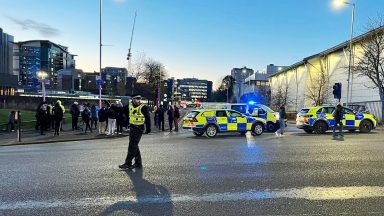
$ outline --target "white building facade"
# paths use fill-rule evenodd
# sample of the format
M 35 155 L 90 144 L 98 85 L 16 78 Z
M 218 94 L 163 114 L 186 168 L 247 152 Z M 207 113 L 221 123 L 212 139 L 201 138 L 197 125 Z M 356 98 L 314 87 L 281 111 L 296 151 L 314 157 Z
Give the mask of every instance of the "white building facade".
M 341 102 L 345 104 L 347 101 L 347 94 L 349 63 L 349 41 L 343 43 L 317 54 L 306 58 L 284 69 L 270 77 L 271 91 L 272 97 L 282 90 L 287 94 L 286 105 L 287 111 L 296 112 L 305 107 L 310 107 L 316 105 L 315 98 L 316 94 L 323 96 L 322 104 L 335 104 L 339 102 L 334 98 L 332 92 L 334 83 L 341 83 L 342 87 Z M 350 82 L 349 105 L 365 107 L 370 112 L 376 116 L 380 120 L 382 111 L 379 91 L 374 84 L 369 78 L 356 74 L 352 70 Z M 362 53 L 360 42 L 370 33 L 369 32 L 353 39 L 353 44 L 354 56 L 351 64 L 357 64 L 359 55 Z

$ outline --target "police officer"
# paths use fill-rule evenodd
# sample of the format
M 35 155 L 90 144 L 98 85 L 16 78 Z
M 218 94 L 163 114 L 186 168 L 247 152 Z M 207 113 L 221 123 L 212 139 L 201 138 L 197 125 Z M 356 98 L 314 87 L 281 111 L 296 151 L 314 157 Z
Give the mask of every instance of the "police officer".
M 141 156 L 138 144 L 139 144 L 142 135 L 144 131 L 144 125 L 145 123 L 146 133 L 150 133 L 151 129 L 150 117 L 149 110 L 147 106 L 141 103 L 141 97 L 138 93 L 131 96 L 133 102 L 129 108 L 129 119 L 130 127 L 129 144 L 127 156 L 124 164 L 118 166 L 122 169 L 126 169 L 141 168 L 142 164 Z M 135 162 L 132 166 L 132 160 L 135 159 Z

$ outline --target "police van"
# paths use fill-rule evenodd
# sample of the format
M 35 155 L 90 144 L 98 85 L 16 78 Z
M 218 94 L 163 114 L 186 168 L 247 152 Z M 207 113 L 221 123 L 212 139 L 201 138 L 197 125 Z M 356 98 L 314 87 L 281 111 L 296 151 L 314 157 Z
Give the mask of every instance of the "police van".
M 245 115 L 255 117 L 261 118 L 266 120 L 266 131 L 273 132 L 277 130 L 280 126 L 279 125 L 279 113 L 273 110 L 267 106 L 265 105 L 251 101 L 247 103 L 223 103 L 205 102 L 201 103 L 199 108 L 202 109 L 231 109 L 239 112 Z

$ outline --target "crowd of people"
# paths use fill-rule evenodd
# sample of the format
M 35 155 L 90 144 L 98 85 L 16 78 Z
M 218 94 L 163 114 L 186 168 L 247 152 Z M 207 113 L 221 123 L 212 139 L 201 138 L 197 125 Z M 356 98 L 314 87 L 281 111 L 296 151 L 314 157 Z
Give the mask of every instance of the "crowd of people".
M 82 131 L 85 133 L 89 132 L 93 133 L 94 130 L 97 130 L 99 134 L 104 134 L 110 136 L 120 134 L 128 130 L 129 122 L 129 104 L 123 105 L 122 102 L 118 101 L 111 103 L 103 100 L 101 108 L 94 104 L 87 103 L 81 104 L 74 102 L 70 107 L 69 111 L 71 118 L 72 131 Z M 35 129 L 40 131 L 40 135 L 44 135 L 45 131 L 50 131 L 51 129 L 55 129 L 55 135 L 59 135 L 62 128 L 63 117 L 66 110 L 59 99 L 54 105 L 45 102 L 40 104 L 39 105 L 36 110 L 36 122 Z M 164 131 L 165 118 L 165 114 L 167 114 L 170 131 L 178 131 L 178 121 L 180 117 L 180 112 L 177 105 L 172 105 L 166 110 L 162 104 L 160 107 L 155 107 L 153 111 L 154 115 L 154 125 L 160 130 Z M 15 120 L 9 120 L 9 122 L 15 122 Z M 10 128 L 14 129 L 11 124 Z
M 174 131 L 178 132 L 178 121 L 180 117 L 180 111 L 177 105 L 169 106 L 168 110 L 166 111 L 163 106 L 162 104 L 160 107 L 156 107 L 155 105 L 154 114 L 155 112 L 154 118 L 154 122 L 156 127 L 160 130 L 164 131 L 164 123 L 165 113 L 167 113 L 169 126 L 169 130 L 172 131 L 174 127 Z
M 60 136 L 59 135 L 62 128 L 62 123 L 65 111 L 66 111 L 60 100 L 56 100 L 58 101 L 54 104 L 52 104 L 45 102 L 42 103 L 37 107 L 35 116 L 36 120 L 35 129 L 40 131 L 40 134 L 43 135 L 45 131 L 49 131 L 54 128 L 54 135 Z
M 88 103 L 86 104 L 80 105 L 75 101 L 71 106 L 70 112 L 72 120 L 72 130 L 84 130 L 84 134 L 88 131 L 93 132 L 93 129 L 98 129 L 99 134 L 113 135 L 118 134 L 122 134 L 123 130 L 128 128 L 129 114 L 128 105 L 124 105 L 119 101 L 111 103 L 104 101 L 101 108 L 99 108 L 94 104 L 92 105 Z

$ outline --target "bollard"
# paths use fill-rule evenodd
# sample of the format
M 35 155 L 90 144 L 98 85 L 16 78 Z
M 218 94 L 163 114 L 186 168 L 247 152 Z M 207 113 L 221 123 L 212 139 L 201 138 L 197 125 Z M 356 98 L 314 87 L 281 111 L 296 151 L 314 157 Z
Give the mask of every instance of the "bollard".
M 18 134 L 17 138 L 18 142 L 21 142 L 21 115 L 20 111 L 17 111 L 17 117 L 18 125 L 17 136 Z

